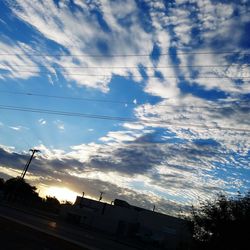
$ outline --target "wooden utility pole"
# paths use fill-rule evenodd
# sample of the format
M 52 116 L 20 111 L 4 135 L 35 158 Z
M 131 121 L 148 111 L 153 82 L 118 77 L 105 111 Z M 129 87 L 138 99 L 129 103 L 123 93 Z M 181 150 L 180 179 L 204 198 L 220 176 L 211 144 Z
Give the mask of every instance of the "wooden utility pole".
M 34 157 L 35 153 L 40 152 L 40 150 L 34 149 L 32 149 L 28 150 L 32 152 L 32 153 L 30 157 L 25 166 L 21 175 L 21 177 L 23 180 L 29 167 L 31 162 Z
M 101 201 L 103 197 L 102 195 L 105 193 L 101 191 L 100 190 L 100 194 L 99 201 Z

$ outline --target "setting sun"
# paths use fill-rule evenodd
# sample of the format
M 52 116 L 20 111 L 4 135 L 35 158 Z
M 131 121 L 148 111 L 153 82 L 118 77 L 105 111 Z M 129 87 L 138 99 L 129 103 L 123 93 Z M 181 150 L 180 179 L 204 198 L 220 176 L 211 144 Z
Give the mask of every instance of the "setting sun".
M 52 187 L 54 186 L 46 188 L 42 193 L 45 195 L 43 196 L 50 196 L 54 197 L 54 196 L 61 202 L 68 200 L 66 201 L 74 202 L 76 200 L 76 196 L 79 195 L 79 194 L 67 188 L 63 187 Z

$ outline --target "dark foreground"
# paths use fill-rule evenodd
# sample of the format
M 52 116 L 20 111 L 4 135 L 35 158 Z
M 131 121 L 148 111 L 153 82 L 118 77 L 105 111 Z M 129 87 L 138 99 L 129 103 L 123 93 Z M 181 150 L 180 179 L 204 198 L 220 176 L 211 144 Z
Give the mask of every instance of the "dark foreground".
M 103 235 L 101 232 L 96 232 L 87 230 L 60 220 L 60 218 L 32 210 L 28 210 L 20 207 L 16 207 L 0 203 L 0 250 L 18 249 L 28 250 L 32 249 L 37 250 L 65 250 L 69 249 L 76 250 L 74 249 L 91 250 L 134 250 L 141 249 L 139 250 L 153 249 L 145 247 L 137 247 L 133 246 L 127 242 L 121 242 L 117 239 Z
M 87 248 L 81 248 L 75 245 L 68 242 L 46 234 L 32 229 L 25 226 L 6 219 L 0 217 L 0 249 L 3 250 L 62 250 L 60 249 L 68 250 L 84 250 Z

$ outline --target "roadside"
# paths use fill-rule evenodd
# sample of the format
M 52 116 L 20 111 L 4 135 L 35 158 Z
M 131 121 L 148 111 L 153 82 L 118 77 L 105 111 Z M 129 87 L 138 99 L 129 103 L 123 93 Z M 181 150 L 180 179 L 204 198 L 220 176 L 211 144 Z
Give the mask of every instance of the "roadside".
M 20 224 L 6 219 L 1 217 L 0 218 L 0 248 L 3 250 L 49 250 L 87 250 L 87 248 L 80 247 L 76 245 L 63 240 L 41 232 Z
M 50 235 L 50 237 L 69 242 L 74 244 L 81 248 L 78 249 L 101 250 L 109 250 L 113 249 L 126 250 L 131 250 L 138 249 L 137 247 L 127 246 L 129 245 L 113 240 L 115 239 L 109 239 L 100 233 L 89 231 L 69 224 L 57 219 L 48 217 L 43 215 L 37 216 L 37 214 L 30 211 L 28 212 L 22 209 L 18 208 L 17 209 L 10 206 L 0 206 L 0 217 L 8 221 L 12 221 L 12 223 L 20 224 L 22 226 L 30 228 L 32 232 L 37 231 L 44 234 Z M 0 244 L 0 249 L 6 250 L 1 245 Z M 68 249 L 63 247 L 59 249 L 61 250 Z M 19 248 L 6 248 L 9 249 L 21 249 Z M 2 239 L 3 235 L 0 235 L 0 239 Z M 49 250 L 45 248 L 44 250 Z

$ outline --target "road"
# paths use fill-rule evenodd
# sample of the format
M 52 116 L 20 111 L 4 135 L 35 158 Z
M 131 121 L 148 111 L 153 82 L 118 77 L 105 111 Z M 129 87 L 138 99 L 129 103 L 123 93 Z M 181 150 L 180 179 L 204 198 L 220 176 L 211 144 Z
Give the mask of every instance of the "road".
M 132 250 L 139 249 L 126 245 L 125 245 L 112 239 L 108 239 L 104 237 L 99 233 L 94 232 L 85 230 L 76 226 L 71 225 L 59 220 L 53 219 L 43 216 L 36 216 L 33 214 L 9 207 L 3 206 L 0 203 L 0 217 L 5 220 L 5 224 L 7 220 L 22 225 L 31 229 L 35 232 L 35 231 L 52 236 L 57 239 L 63 240 L 76 246 L 81 247 L 81 249 L 96 250 Z M 63 250 L 65 248 L 59 248 Z
M 87 250 L 87 248 L 83 248 L 76 245 L 49 235 L 25 226 L 21 224 L 0 217 L 0 246 L 1 250 L 59 250 L 83 250 L 83 249 Z

